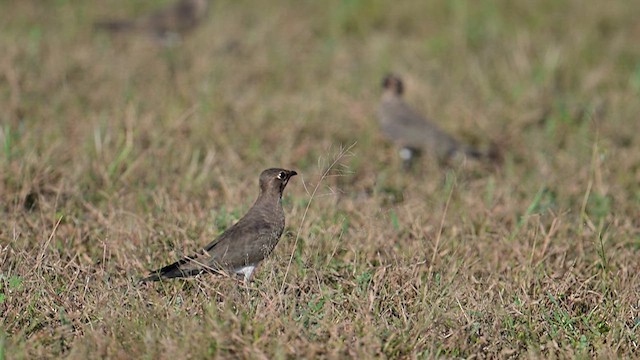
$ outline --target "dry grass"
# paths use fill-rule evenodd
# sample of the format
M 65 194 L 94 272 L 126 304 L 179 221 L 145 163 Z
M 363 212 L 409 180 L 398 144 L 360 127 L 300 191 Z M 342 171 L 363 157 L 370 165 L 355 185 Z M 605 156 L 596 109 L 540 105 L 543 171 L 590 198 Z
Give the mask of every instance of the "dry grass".
M 638 2 L 558 1 L 453 1 L 443 2 L 329 1 L 215 2 L 208 22 L 176 49 L 158 49 L 141 38 L 114 38 L 90 30 L 93 20 L 142 12 L 158 5 L 154 1 L 0 1 L 0 248 L 0 358 L 188 358 L 441 357 L 519 358 L 638 357 L 640 336 L 640 100 L 640 27 Z M 272 257 L 259 268 L 253 286 L 248 290 L 228 279 L 208 276 L 135 288 L 134 279 L 207 243 L 248 209 L 257 194 L 257 174 L 269 165 L 293 168 L 302 174 L 289 184 L 284 203 L 289 227 Z M 502 148 L 505 164 L 496 170 L 470 164 L 445 171 L 426 160 L 413 174 L 403 173 L 394 149 L 377 134 L 375 112 L 381 76 L 391 70 L 406 76 L 408 101 L 465 140 L 487 149 L 493 142 Z M 322 176 L 336 158 L 330 176 Z M 345 157 L 337 155 L 353 143 Z

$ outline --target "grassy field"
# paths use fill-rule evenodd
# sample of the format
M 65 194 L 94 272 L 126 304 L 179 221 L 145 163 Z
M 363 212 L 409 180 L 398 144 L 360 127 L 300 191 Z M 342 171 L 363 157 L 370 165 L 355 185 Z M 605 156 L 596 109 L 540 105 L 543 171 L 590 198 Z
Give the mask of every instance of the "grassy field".
M 456 0 L 443 2 L 362 0 L 215 2 L 205 23 L 177 46 L 166 50 L 141 37 L 112 36 L 92 30 L 94 21 L 144 13 L 161 5 L 159 1 L 0 1 L 0 359 L 71 358 L 398 358 L 640 358 L 640 115 L 640 1 L 560 1 Z M 134 282 L 149 271 L 200 248 L 239 218 L 256 199 L 258 173 L 273 166 L 295 169 L 301 174 L 289 183 L 283 201 L 288 227 L 273 255 L 260 266 L 249 289 L 226 277 L 205 276 L 136 287 Z M 505 159 L 499 168 L 469 162 L 444 169 L 425 157 L 410 174 L 403 171 L 396 149 L 378 133 L 376 114 L 382 76 L 393 70 L 406 79 L 407 101 L 457 137 L 486 150 L 495 145 Z

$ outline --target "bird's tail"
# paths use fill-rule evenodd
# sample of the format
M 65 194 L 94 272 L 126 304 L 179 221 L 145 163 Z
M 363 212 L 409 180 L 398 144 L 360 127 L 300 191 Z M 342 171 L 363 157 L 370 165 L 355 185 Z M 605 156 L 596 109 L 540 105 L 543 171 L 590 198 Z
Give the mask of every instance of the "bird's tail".
M 162 279 L 168 279 L 172 278 L 193 276 L 198 274 L 202 272 L 203 268 L 199 266 L 194 266 L 190 258 L 184 258 L 172 264 L 166 266 L 157 270 L 151 272 L 149 276 L 140 280 L 140 282 L 145 282 L 158 281 Z
M 135 22 L 131 21 L 123 20 L 116 20 L 112 21 L 108 21 L 98 22 L 93 25 L 97 29 L 104 30 L 115 33 L 131 31 L 135 29 Z
M 484 152 L 477 149 L 473 147 L 464 145 L 459 149 L 461 153 L 468 157 L 473 159 L 482 161 L 493 165 L 500 166 L 503 161 L 503 157 L 499 147 L 496 144 L 492 143 L 490 148 Z
M 478 159 L 484 158 L 486 154 L 470 146 L 463 146 L 461 150 L 467 156 L 471 158 Z
M 504 157 L 502 147 L 498 144 L 494 142 L 492 142 L 488 152 L 487 153 L 487 158 L 494 164 L 498 166 L 502 165 L 504 161 Z

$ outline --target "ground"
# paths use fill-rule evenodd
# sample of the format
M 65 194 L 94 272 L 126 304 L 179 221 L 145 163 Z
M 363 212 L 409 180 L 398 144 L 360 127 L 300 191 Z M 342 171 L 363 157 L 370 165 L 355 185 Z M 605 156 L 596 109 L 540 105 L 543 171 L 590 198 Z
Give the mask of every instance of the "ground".
M 640 26 L 640 2 L 460 0 L 442 2 L 362 0 L 214 2 L 206 22 L 169 49 L 140 36 L 113 35 L 93 30 L 94 21 L 143 14 L 164 4 L 158 1 L 0 1 L 0 359 L 39 358 L 387 358 L 632 358 L 640 356 Z M 243 215 L 257 197 L 260 171 L 275 166 L 298 170 L 284 194 L 287 229 L 273 255 L 258 268 L 248 287 L 231 278 L 208 276 L 136 286 L 138 278 L 205 245 Z M 405 78 L 407 102 L 459 139 L 485 150 L 498 150 L 499 164 L 463 162 L 441 166 L 425 155 L 410 172 L 404 171 L 396 149 L 379 134 L 376 118 L 381 78 L 391 71 Z

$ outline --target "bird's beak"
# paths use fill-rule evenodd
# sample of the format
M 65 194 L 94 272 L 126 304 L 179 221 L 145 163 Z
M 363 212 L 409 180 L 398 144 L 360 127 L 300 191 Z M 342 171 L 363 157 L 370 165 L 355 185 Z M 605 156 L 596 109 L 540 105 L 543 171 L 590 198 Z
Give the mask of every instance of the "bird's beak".
M 287 174 L 287 177 L 281 181 L 280 188 L 280 196 L 282 196 L 282 191 L 283 193 L 284 189 L 288 183 L 291 178 L 292 177 L 298 174 L 297 173 L 297 172 L 293 170 L 285 170 Z
M 289 180 L 294 176 L 297 175 L 297 172 L 293 170 L 289 170 L 288 172 L 287 170 L 288 175 L 286 179 L 283 184 L 285 186 L 287 185 Z

